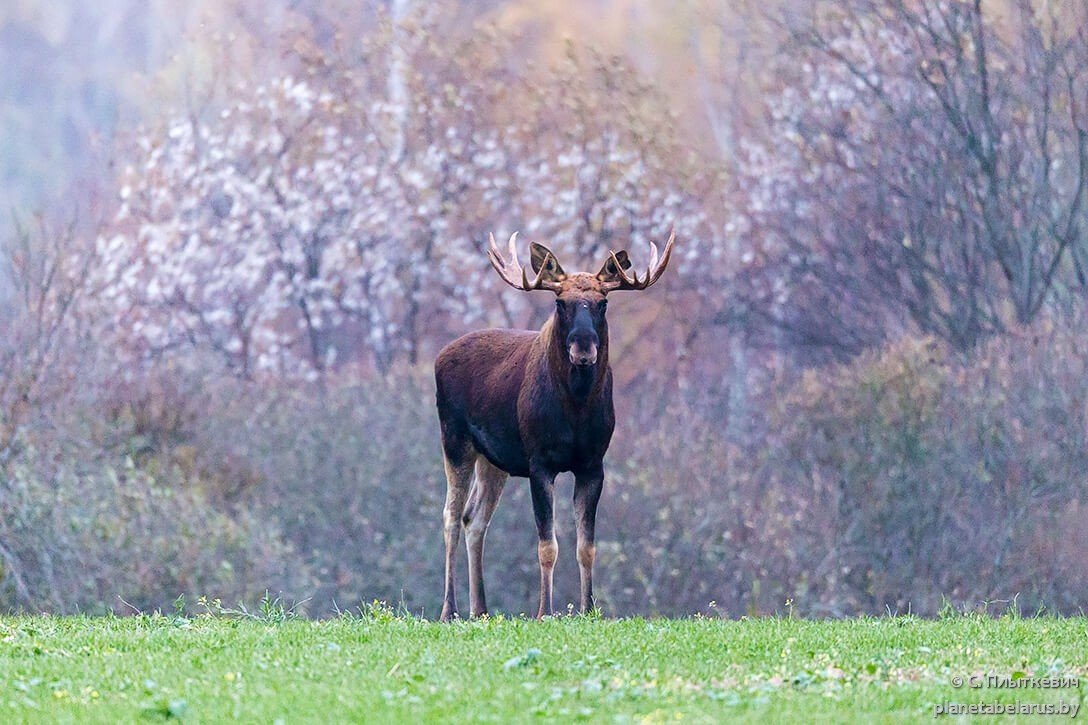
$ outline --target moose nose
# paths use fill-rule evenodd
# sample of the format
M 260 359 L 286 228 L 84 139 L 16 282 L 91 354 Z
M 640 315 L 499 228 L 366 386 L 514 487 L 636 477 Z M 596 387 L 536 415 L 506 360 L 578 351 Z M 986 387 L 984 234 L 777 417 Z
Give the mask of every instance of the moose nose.
M 594 365 L 597 360 L 597 344 L 591 343 L 585 347 L 576 343 L 569 347 L 569 356 L 571 364 L 578 366 L 585 366 Z

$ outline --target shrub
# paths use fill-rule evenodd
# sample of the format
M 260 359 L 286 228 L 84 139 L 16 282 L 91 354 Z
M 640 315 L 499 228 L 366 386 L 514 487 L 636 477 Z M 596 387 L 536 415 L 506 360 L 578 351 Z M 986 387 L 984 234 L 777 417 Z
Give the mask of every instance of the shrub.
M 1083 322 L 1065 324 L 1041 323 L 1016 336 L 995 340 L 967 359 L 956 359 L 936 341 L 907 338 L 879 353 L 866 354 L 851 364 L 808 373 L 780 408 L 781 431 L 764 451 L 764 474 L 777 488 L 790 489 L 806 506 L 791 546 L 801 552 L 810 574 L 795 584 L 812 598 L 813 609 L 837 614 L 888 609 L 934 613 L 944 596 L 967 603 L 1019 599 L 1020 606 L 1074 610 L 1088 593 L 1088 570 L 1074 563 L 1083 560 L 1083 539 L 1073 518 L 1085 495 L 1085 402 L 1088 398 L 1087 358 L 1077 349 Z M 1058 555 L 1078 550 L 1073 560 Z
M 788 608 L 811 616 L 893 611 L 935 614 L 946 597 L 959 606 L 1014 600 L 1025 610 L 1075 611 L 1088 593 L 1088 541 L 1079 520 L 1085 501 L 1088 360 L 1079 344 L 1088 323 L 1073 319 L 1047 320 L 960 357 L 935 340 L 908 338 L 846 364 L 811 370 L 783 391 L 751 396 L 753 409 L 768 412 L 738 428 L 758 432 L 745 442 L 727 437 L 723 405 L 673 394 L 668 381 L 651 375 L 639 383 L 639 399 L 664 401 L 651 412 L 622 397 L 598 523 L 597 599 L 608 614 L 768 613 Z M 111 393 L 70 394 L 68 417 L 29 421 L 0 482 L 0 606 L 61 611 L 117 609 L 120 595 L 140 608 L 163 607 L 180 593 L 254 602 L 266 588 L 320 616 L 378 599 L 433 616 L 439 610 L 442 574 L 441 509 L 445 490 L 430 370 L 396 365 L 387 376 L 329 376 L 323 384 L 238 380 L 194 363 L 128 382 Z M 538 586 L 534 527 L 526 484 L 513 479 L 491 525 L 486 563 L 490 602 L 496 611 L 532 611 Z M 560 603 L 577 599 L 569 477 L 560 477 L 557 517 L 562 557 L 555 576 Z M 466 581 L 463 554 L 459 570 L 462 597 Z
M 217 407 L 202 419 L 192 441 L 200 466 L 229 493 L 222 497 L 231 506 L 274 522 L 317 577 L 310 610 L 330 614 L 335 605 L 345 609 L 376 598 L 416 608 L 431 600 L 441 580 L 438 525 L 445 489 L 433 399 L 433 382 L 423 369 L 405 368 L 384 378 L 370 378 L 365 383 L 331 382 L 324 388 L 318 385 L 256 386 L 225 380 L 217 388 Z M 242 478 L 251 481 L 247 486 L 233 485 Z M 230 470 L 225 476 L 220 462 L 226 462 Z
M 54 457 L 29 449 L 0 480 L 0 553 L 3 557 L 0 581 L 0 608 L 60 612 L 129 610 L 124 601 L 141 610 L 165 608 L 181 593 L 192 597 L 212 593 L 229 601 L 252 600 L 265 591 L 305 592 L 308 578 L 306 570 L 281 539 L 276 527 L 249 514 L 230 515 L 211 506 L 199 489 L 182 487 L 168 477 L 156 478 L 129 462 L 118 466 L 103 464 L 81 465 L 69 457 Z

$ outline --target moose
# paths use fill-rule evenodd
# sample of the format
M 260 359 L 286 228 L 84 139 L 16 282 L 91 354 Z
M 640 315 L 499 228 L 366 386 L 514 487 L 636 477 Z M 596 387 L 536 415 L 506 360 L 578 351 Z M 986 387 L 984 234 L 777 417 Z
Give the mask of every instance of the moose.
M 530 244 L 532 276 L 518 262 L 515 233 L 510 237 L 508 258 L 504 259 L 491 234 L 488 258 L 504 282 L 521 291 L 548 290 L 556 294 L 555 310 L 539 331 L 490 329 L 469 333 L 446 346 L 435 359 L 436 397 L 447 486 L 443 516 L 445 552 L 445 587 L 441 621 L 448 621 L 458 616 L 455 592 L 455 556 L 463 526 L 467 545 L 471 617 L 487 614 L 482 568 L 484 537 L 508 476 L 528 477 L 538 537 L 540 592 L 538 618 L 553 614 L 553 571 L 558 555 L 553 516 L 554 482 L 558 473 L 572 472 L 575 478 L 574 499 L 582 613 L 593 609 L 592 569 L 595 557 L 595 518 L 603 484 L 603 461 L 615 424 L 606 314 L 608 292 L 646 289 L 660 278 L 671 256 L 676 233 L 672 233 L 659 258 L 656 244 L 651 242 L 651 258 L 645 276 L 627 272 L 632 266 L 627 251 L 611 251 L 600 272 L 566 274 L 552 251 L 539 243 Z

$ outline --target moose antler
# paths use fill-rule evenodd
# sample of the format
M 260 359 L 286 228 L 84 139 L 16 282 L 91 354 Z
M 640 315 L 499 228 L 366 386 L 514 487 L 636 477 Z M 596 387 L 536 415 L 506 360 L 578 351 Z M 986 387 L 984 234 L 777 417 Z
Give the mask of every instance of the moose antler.
M 610 252 L 610 257 L 614 266 L 612 273 L 612 279 L 603 283 L 607 291 L 620 290 L 640 290 L 645 289 L 654 284 L 660 277 L 668 265 L 675 239 L 675 231 L 673 230 L 659 259 L 658 248 L 654 242 L 650 242 L 651 252 L 651 257 L 645 277 L 640 279 L 637 272 L 632 272 L 630 277 L 615 250 Z
M 504 259 L 496 244 L 493 234 L 489 234 L 489 242 L 488 257 L 492 265 L 505 282 L 515 288 L 528 291 L 542 289 L 557 292 L 560 288 L 559 282 L 553 278 L 557 270 L 561 273 L 561 269 L 553 253 L 547 251 L 534 277 L 530 280 L 525 269 L 519 262 L 516 247 L 517 231 L 510 238 L 508 245 L 509 259 Z

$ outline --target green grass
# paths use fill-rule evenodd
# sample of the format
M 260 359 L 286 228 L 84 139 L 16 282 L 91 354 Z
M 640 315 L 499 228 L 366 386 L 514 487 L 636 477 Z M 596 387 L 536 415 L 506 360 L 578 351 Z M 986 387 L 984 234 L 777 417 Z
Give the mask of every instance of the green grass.
M 273 607 L 253 613 L 220 611 L 214 616 L 138 616 L 123 618 L 24 616 L 0 617 L 0 721 L 118 722 L 179 718 L 195 722 L 431 722 L 445 720 L 506 722 L 590 720 L 594 722 L 893 721 L 933 719 L 935 705 L 946 702 L 1064 702 L 1080 705 L 1084 688 L 1048 689 L 955 689 L 951 679 L 975 675 L 1088 677 L 1088 621 L 1083 619 L 958 616 L 936 620 L 896 617 L 817 621 L 784 618 L 667 620 L 562 618 L 542 622 L 504 618 L 444 625 L 397 617 L 378 607 L 364 616 L 308 622 Z

